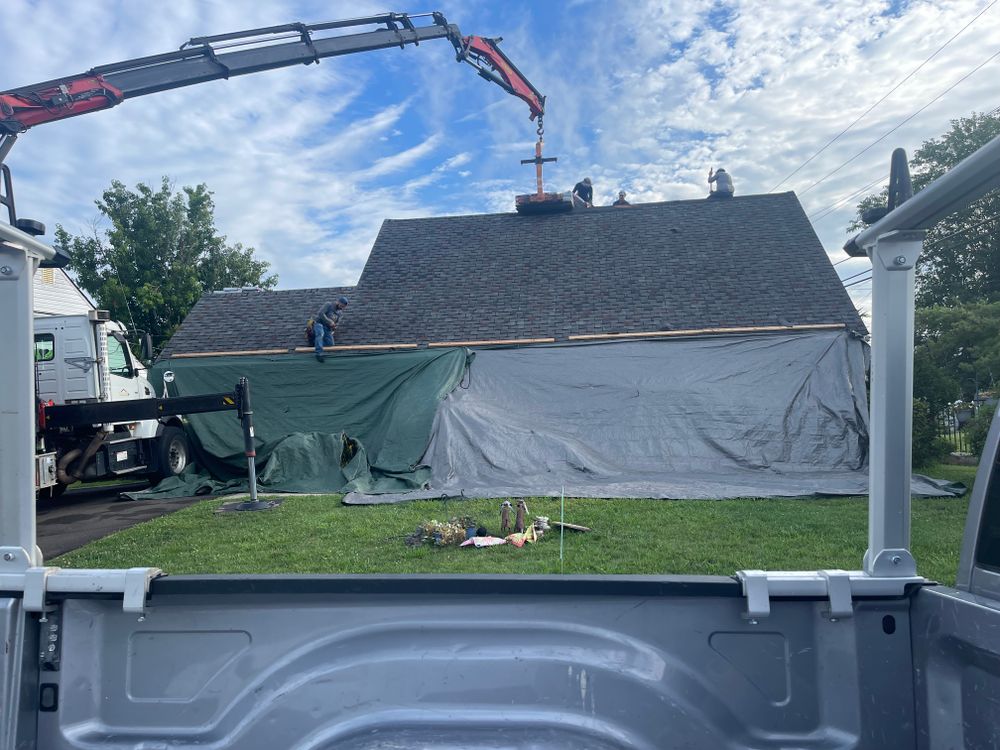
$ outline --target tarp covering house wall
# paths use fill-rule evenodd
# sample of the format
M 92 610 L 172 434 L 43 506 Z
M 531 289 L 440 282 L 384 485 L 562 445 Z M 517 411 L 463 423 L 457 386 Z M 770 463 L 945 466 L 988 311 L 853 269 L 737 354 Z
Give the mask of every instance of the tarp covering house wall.
M 430 471 L 420 463 L 429 442 L 437 404 L 460 383 L 472 353 L 464 349 L 429 350 L 331 356 L 323 363 L 302 355 L 212 357 L 168 360 L 155 367 L 151 379 L 159 392 L 164 371 L 173 370 L 176 379 L 169 386 L 169 395 L 180 396 L 232 390 L 241 376 L 250 378 L 258 462 L 263 468 L 261 484 L 272 490 L 331 492 L 353 489 L 375 492 L 398 491 L 424 485 Z M 195 442 L 200 467 L 211 475 L 186 476 L 169 480 L 156 490 L 157 495 L 193 494 L 193 488 L 211 491 L 239 489 L 247 474 L 242 433 L 235 411 L 190 415 L 187 430 Z M 344 454 L 344 434 L 352 440 L 352 449 Z
M 440 405 L 425 463 L 432 467 L 431 490 L 379 496 L 350 493 L 344 500 L 350 504 L 395 502 L 444 494 L 477 497 L 556 495 L 606 497 L 712 498 L 866 493 L 868 428 L 865 378 L 866 344 L 844 331 L 782 333 L 478 351 L 468 389 L 455 391 Z M 913 490 L 919 494 L 944 494 L 937 486 L 916 477 Z

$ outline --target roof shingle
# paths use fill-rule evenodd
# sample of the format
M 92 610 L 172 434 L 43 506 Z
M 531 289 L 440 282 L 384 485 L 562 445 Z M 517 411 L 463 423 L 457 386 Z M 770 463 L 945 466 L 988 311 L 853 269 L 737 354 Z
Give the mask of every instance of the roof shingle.
M 323 299 L 347 292 L 352 303 L 338 331 L 338 344 L 379 344 L 548 337 L 723 327 L 839 323 L 859 332 L 866 330 L 794 193 L 741 196 L 728 201 L 690 200 L 585 210 L 546 216 L 507 214 L 473 215 L 384 221 L 356 289 L 343 288 L 205 295 L 173 338 L 164 354 L 301 346 L 303 323 Z M 214 325 L 220 317 L 226 320 L 229 330 Z

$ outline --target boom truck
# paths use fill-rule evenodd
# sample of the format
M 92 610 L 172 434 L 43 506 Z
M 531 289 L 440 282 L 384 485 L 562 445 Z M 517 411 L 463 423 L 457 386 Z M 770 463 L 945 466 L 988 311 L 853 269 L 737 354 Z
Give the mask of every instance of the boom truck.
M 868 549 L 857 570 L 737 571 L 731 576 L 164 575 L 158 568 L 72 570 L 46 566 L 36 545 L 32 495 L 33 359 L 31 276 L 40 263 L 54 262 L 56 251 L 30 235 L 0 222 L 0 318 L 9 325 L 0 377 L 0 750 L 203 748 L 350 750 L 385 748 L 581 748 L 813 750 L 983 750 L 1000 746 L 1000 415 L 993 420 L 970 500 L 955 588 L 937 585 L 921 576 L 910 547 L 910 451 L 914 274 L 927 228 L 1000 185 L 1000 136 L 910 198 L 904 160 L 895 158 L 889 210 L 849 242 L 846 251 L 872 259 L 872 361 Z
M 499 39 L 465 35 L 437 12 L 424 14 L 393 13 L 315 24 L 295 23 L 190 39 L 176 51 L 99 66 L 79 74 L 0 92 L 0 204 L 6 208 L 10 225 L 36 237 L 44 234 L 44 224 L 17 216 L 10 169 L 3 163 L 18 137 L 31 127 L 106 109 L 132 98 L 186 86 L 300 64 L 318 64 L 323 58 L 446 39 L 454 46 L 457 61 L 472 65 L 479 75 L 526 102 L 541 139 L 545 99 L 500 50 Z M 184 414 L 217 409 L 235 409 L 239 400 L 237 392 L 181 400 L 158 398 L 145 377 L 145 368 L 129 347 L 125 327 L 100 310 L 91 315 L 38 319 L 35 332 L 36 396 L 38 400 L 36 490 L 41 496 L 56 497 L 71 483 L 138 474 L 157 479 L 182 473 L 192 453 L 182 424 Z M 56 257 L 45 265 L 66 265 L 68 258 Z M 322 36 L 330 31 L 357 30 L 353 33 Z M 151 346 L 146 345 L 145 359 L 151 359 Z M 419 19 L 430 19 L 430 24 L 416 25 Z

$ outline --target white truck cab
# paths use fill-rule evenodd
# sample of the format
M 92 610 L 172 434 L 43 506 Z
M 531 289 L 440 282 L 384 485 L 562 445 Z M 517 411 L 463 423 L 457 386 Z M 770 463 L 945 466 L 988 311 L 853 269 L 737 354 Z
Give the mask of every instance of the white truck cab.
M 147 376 L 147 369 L 129 347 L 124 325 L 112 320 L 106 311 L 93 310 L 86 314 L 35 317 L 34 342 L 36 398 L 44 405 L 101 404 L 157 398 Z M 37 487 L 42 494 L 57 495 L 70 483 L 133 474 L 161 477 L 179 474 L 190 462 L 191 450 L 180 417 L 109 422 L 95 416 L 97 423 L 60 429 L 46 429 L 43 419 L 38 428 L 39 481 Z
M 147 369 L 131 351 L 125 336 L 126 330 L 119 322 L 108 320 L 105 312 L 96 310 L 87 315 L 47 316 L 35 318 L 35 361 L 38 395 L 43 400 L 51 400 L 57 404 L 128 400 L 153 397 L 154 392 L 147 378 Z M 100 361 L 107 360 L 107 392 L 103 397 Z

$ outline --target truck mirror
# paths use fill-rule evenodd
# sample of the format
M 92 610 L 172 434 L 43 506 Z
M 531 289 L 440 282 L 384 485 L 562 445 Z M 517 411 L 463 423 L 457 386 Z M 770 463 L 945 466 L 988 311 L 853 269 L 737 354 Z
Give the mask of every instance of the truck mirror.
M 141 344 L 141 351 L 143 360 L 149 362 L 153 360 L 153 347 L 152 338 L 149 333 L 144 333 Z

